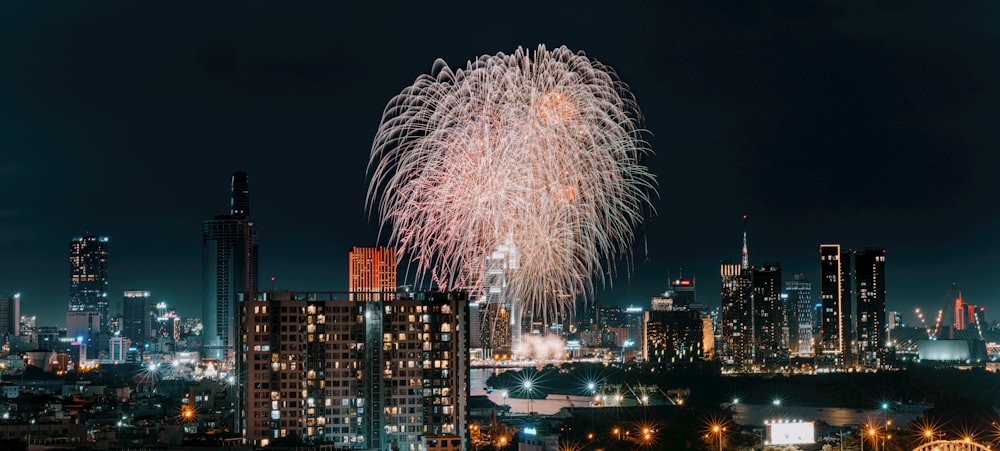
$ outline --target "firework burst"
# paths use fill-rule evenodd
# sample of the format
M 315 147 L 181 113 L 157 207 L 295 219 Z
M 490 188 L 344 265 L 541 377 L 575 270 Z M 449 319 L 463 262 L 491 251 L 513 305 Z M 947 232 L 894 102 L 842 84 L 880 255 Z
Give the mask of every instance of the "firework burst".
M 416 280 L 429 280 L 440 288 L 483 287 L 487 256 L 500 248 L 513 249 L 513 257 L 507 263 L 507 293 L 521 300 L 524 311 L 543 316 L 564 313 L 577 295 L 587 297 L 593 293 L 595 277 L 602 282 L 618 258 L 630 253 L 634 227 L 640 223 L 656 181 L 639 160 L 650 152 L 638 124 L 639 112 L 631 92 L 611 68 L 565 47 L 549 50 L 541 45 L 533 52 L 519 47 L 513 54 L 484 55 L 456 71 L 438 59 L 431 73 L 422 75 L 387 104 L 372 147 L 368 196 L 369 208 L 378 212 L 400 256 L 407 255 Z

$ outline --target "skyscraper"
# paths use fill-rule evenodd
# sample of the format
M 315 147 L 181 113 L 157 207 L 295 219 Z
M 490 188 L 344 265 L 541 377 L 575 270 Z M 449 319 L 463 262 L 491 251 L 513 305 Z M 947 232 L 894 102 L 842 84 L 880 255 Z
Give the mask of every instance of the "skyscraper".
M 232 360 L 234 351 L 236 330 L 236 293 L 255 291 L 258 284 L 258 236 L 250 217 L 248 178 L 246 172 L 234 172 L 231 181 L 230 213 L 203 222 L 203 282 L 204 292 L 203 315 L 203 337 L 205 357 L 221 360 Z
M 784 357 L 787 351 L 781 347 L 782 338 L 781 331 L 784 326 L 783 313 L 779 297 L 781 288 L 781 267 L 779 263 L 767 263 L 752 269 L 753 303 L 753 314 L 754 358 L 755 362 L 764 364 L 773 363 Z
M 104 236 L 85 235 L 73 238 L 70 243 L 70 286 L 69 311 L 97 311 L 100 315 L 100 330 L 106 330 L 109 318 L 109 312 L 107 295 L 108 281 L 107 261 L 108 257 L 108 238 Z
M 835 367 L 846 367 L 852 365 L 851 356 L 851 346 L 852 336 L 850 283 L 851 279 L 851 252 L 841 252 L 840 244 L 825 244 L 820 246 L 820 267 L 821 289 L 820 293 L 821 311 L 821 333 L 822 353 L 827 364 L 833 363 Z
M 882 248 L 868 248 L 854 256 L 855 262 L 855 276 L 857 303 L 857 343 L 859 363 L 866 368 L 877 368 L 884 363 L 884 352 L 886 345 L 886 335 L 887 331 L 885 301 L 886 292 L 885 281 L 885 259 L 886 251 Z
M 718 351 L 724 364 L 740 367 L 752 366 L 753 360 L 753 300 L 752 271 L 749 264 L 749 256 L 746 226 L 747 214 L 742 217 L 744 224 L 741 257 L 741 263 L 733 263 L 729 261 L 722 261 L 720 265 L 721 283 L 721 297 L 722 349 Z
M 721 280 L 721 315 L 723 348 L 718 351 L 724 363 L 742 368 L 752 363 L 753 330 L 752 325 L 752 276 L 750 270 L 744 270 L 742 264 L 723 261 L 720 266 Z
M 789 340 L 788 338 L 789 352 L 795 355 L 808 355 L 813 353 L 813 326 L 814 320 L 813 309 L 815 304 L 812 295 L 812 283 L 802 274 L 795 274 L 793 280 L 785 281 L 785 291 L 787 295 L 786 315 L 788 319 Z
M 20 294 L 11 295 L 0 295 L 0 337 L 16 337 L 20 335 Z
M 508 242 L 486 256 L 480 313 L 480 328 L 478 332 L 484 348 L 484 354 L 495 359 L 509 359 L 520 344 L 522 334 L 530 331 L 530 319 L 527 332 L 522 324 L 524 313 L 521 302 L 511 294 L 508 285 L 508 276 L 519 268 L 518 254 L 512 243 Z
M 151 335 L 151 324 L 153 313 L 153 308 L 149 291 L 125 291 L 123 297 L 122 335 L 127 338 L 133 343 L 138 344 L 148 342 Z

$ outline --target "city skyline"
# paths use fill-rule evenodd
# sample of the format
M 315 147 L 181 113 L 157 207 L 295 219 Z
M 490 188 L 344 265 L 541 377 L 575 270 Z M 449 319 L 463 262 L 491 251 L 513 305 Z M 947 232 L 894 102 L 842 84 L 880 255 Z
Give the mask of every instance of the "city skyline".
M 989 170 L 1000 166 L 993 148 L 1000 136 L 990 125 L 1000 103 L 1000 92 L 992 83 L 1000 67 L 988 18 L 994 6 L 949 7 L 927 2 L 890 8 L 801 5 L 793 9 L 744 6 L 722 9 L 700 5 L 626 6 L 628 20 L 604 22 L 599 8 L 569 10 L 570 20 L 508 28 L 505 17 L 482 17 L 483 35 L 430 35 L 417 24 L 468 20 L 461 12 L 443 16 L 417 7 L 385 16 L 381 11 L 312 5 L 276 13 L 260 6 L 201 5 L 197 14 L 130 4 L 109 12 L 77 4 L 50 9 L 29 5 L 0 5 L 0 34 L 8 44 L 0 53 L 10 63 L 0 76 L 0 144 L 4 157 L 0 168 L 0 293 L 21 293 L 23 314 L 38 314 L 40 324 L 62 323 L 69 302 L 66 240 L 88 233 L 108 237 L 108 293 L 112 315 L 126 290 L 150 291 L 153 299 L 175 304 L 183 317 L 201 314 L 201 222 L 222 212 L 233 171 L 246 171 L 253 180 L 254 224 L 260 235 L 260 281 L 268 288 L 300 290 L 346 290 L 347 252 L 355 246 L 384 246 L 375 217 L 365 209 L 367 159 L 384 104 L 440 58 L 459 68 L 469 59 L 524 47 L 566 45 L 614 68 L 635 93 L 654 154 L 644 161 L 660 181 L 655 214 L 638 229 L 631 263 L 621 263 L 610 287 L 597 289 L 597 300 L 605 305 L 647 304 L 681 272 L 699 281 L 701 302 L 718 307 L 719 261 L 739 259 L 741 215 L 747 213 L 751 262 L 780 262 L 784 278 L 804 272 L 818 300 L 818 245 L 837 242 L 846 249 L 885 248 L 886 309 L 903 312 L 905 323 L 915 325 L 914 307 L 933 312 L 944 307 L 953 280 L 970 304 L 986 307 L 987 320 L 1000 304 L 1000 291 L 988 269 L 1000 249 L 996 236 L 1000 214 L 987 208 L 998 191 Z M 577 23 L 602 24 L 607 32 L 582 31 Z M 536 5 L 540 15 L 566 13 L 554 6 Z

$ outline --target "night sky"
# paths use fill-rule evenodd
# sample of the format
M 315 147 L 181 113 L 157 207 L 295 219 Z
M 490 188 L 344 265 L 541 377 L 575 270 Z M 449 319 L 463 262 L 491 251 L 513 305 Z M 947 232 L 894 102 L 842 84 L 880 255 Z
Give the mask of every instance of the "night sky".
M 38 315 L 40 324 L 64 324 L 68 297 L 68 240 L 85 232 L 110 236 L 110 297 L 116 313 L 124 290 L 142 289 L 178 306 L 181 315 L 201 315 L 201 221 L 227 212 L 230 173 L 249 172 L 252 216 L 261 236 L 261 280 L 276 276 L 277 289 L 346 290 L 346 258 L 350 247 L 378 245 L 377 219 L 366 211 L 367 165 L 371 143 L 386 102 L 442 57 L 454 68 L 477 56 L 544 44 L 580 50 L 613 67 L 636 94 L 655 155 L 644 161 L 660 183 L 655 214 L 638 230 L 634 255 L 596 296 L 602 304 L 645 304 L 679 273 L 696 278 L 700 300 L 718 306 L 720 259 L 739 259 L 743 213 L 749 214 L 750 262 L 781 261 L 786 279 L 799 272 L 817 281 L 819 244 L 836 242 L 850 248 L 887 247 L 888 310 L 902 310 L 908 322 L 916 305 L 928 310 L 943 307 L 952 280 L 958 283 L 967 302 L 987 306 L 987 318 L 1000 318 L 998 181 L 1000 151 L 1000 6 L 994 2 L 890 2 L 890 6 L 850 1 L 828 2 L 586 2 L 550 7 L 547 2 L 369 3 L 365 6 L 291 5 L 284 2 L 192 3 L 2 2 L 0 12 L 0 292 L 22 293 L 22 313 Z

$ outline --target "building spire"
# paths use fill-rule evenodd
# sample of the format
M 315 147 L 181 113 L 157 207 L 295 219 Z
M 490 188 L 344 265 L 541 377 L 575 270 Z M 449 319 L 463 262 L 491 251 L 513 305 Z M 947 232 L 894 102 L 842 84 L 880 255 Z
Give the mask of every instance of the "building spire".
M 749 269 L 749 257 L 747 239 L 746 223 L 747 221 L 747 214 L 743 214 L 743 235 L 742 258 L 742 267 L 744 270 Z

